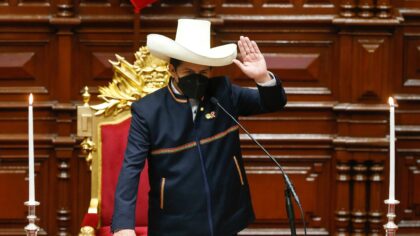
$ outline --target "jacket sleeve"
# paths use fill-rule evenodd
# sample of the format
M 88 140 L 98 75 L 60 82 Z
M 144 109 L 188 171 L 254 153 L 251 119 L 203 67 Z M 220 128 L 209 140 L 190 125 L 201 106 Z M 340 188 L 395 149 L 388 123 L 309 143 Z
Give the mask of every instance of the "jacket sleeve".
M 243 88 L 239 86 L 232 84 L 232 96 L 233 102 L 237 112 L 238 116 L 245 116 L 254 115 L 272 112 L 278 111 L 284 108 L 287 102 L 287 97 L 281 82 L 278 78 L 274 76 L 276 83 L 274 86 L 261 86 L 257 84 L 257 89 L 247 88 Z
M 144 167 L 146 159 L 149 153 L 150 145 L 150 139 L 149 130 L 145 120 L 141 115 L 137 107 L 138 103 L 133 103 L 131 108 L 132 116 L 128 140 L 123 163 L 119 176 L 115 194 L 114 207 L 114 211 L 112 219 L 111 231 L 114 232 L 123 229 L 135 229 L 135 220 L 136 204 L 139 180 L 140 178 L 140 174 Z

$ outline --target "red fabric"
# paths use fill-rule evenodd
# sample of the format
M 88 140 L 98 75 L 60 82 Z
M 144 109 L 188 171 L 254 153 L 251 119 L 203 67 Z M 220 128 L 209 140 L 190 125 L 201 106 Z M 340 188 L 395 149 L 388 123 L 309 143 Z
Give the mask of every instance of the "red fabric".
M 134 11 L 137 13 L 139 13 L 141 9 L 152 3 L 156 1 L 157 0 L 131 0 L 131 2 L 134 7 Z
M 90 226 L 96 229 L 98 225 L 98 215 L 96 214 L 90 213 L 88 213 L 84 216 L 81 227 L 88 226 Z
M 106 236 L 112 236 L 112 234 L 110 230 L 110 226 L 105 226 L 107 227 L 102 227 L 97 231 L 97 235 Z M 147 236 L 147 227 L 136 227 L 135 230 L 136 235 L 139 236 Z
M 128 119 L 118 124 L 106 125 L 101 126 L 102 152 L 102 175 L 101 210 L 101 226 L 110 226 L 114 207 L 114 196 L 117 184 L 119 174 L 122 164 L 127 143 L 127 140 L 131 119 Z M 146 161 L 145 167 L 141 174 L 136 207 L 136 226 L 147 226 L 148 221 L 147 217 L 148 207 L 148 193 L 150 188 L 148 174 L 148 166 Z

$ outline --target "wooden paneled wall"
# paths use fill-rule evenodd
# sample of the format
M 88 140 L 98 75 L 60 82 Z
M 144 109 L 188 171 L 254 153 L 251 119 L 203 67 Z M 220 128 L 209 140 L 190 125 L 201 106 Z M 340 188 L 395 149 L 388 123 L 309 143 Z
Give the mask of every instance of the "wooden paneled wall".
M 388 174 L 388 114 L 387 97 L 394 96 L 397 100 L 397 199 L 402 202 L 397 207 L 399 233 L 420 233 L 420 0 L 414 0 L 195 0 L 161 0 L 142 11 L 138 38 L 134 38 L 132 8 L 128 0 L 0 0 L 0 235 L 23 235 L 27 212 L 23 203 L 27 197 L 27 96 L 30 91 L 35 94 L 36 197 L 41 204 L 37 211 L 42 234 L 77 235 L 82 218 L 88 207 L 90 174 L 76 136 L 76 105 L 81 103 L 81 90 L 86 85 L 97 95 L 97 86 L 108 84 L 113 74 L 108 59 L 115 59 L 114 54 L 119 54 L 132 62 L 136 44 L 144 45 L 148 33 L 160 33 L 174 38 L 177 18 L 182 17 L 211 19 L 212 23 L 214 45 L 235 42 L 242 34 L 256 40 L 266 57 L 269 69 L 281 78 L 288 94 L 289 102 L 284 111 L 263 116 L 243 117 L 242 121 L 283 165 L 293 180 L 304 207 L 310 233 L 314 235 L 383 233 L 382 226 L 386 220 L 386 207 L 383 202 L 387 198 Z M 263 154 L 247 137 L 243 135 L 242 144 L 257 220 L 244 234 L 249 235 L 279 235 L 288 233 L 283 194 L 284 187 L 279 172 Z M 245 86 L 255 86 L 233 65 L 216 69 L 216 74 L 227 74 L 235 83 Z

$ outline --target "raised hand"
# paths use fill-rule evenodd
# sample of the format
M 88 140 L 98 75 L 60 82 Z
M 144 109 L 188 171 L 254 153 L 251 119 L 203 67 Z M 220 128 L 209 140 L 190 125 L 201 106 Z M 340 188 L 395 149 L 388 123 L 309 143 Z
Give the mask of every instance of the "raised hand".
M 242 61 L 235 59 L 232 61 L 241 69 L 244 74 L 253 79 L 258 83 L 263 83 L 271 79 L 268 73 L 266 63 L 264 57 L 260 51 L 255 41 L 252 41 L 247 37 L 240 36 L 240 40 L 238 41 L 238 45 L 240 52 Z
M 121 230 L 120 230 L 114 233 L 113 235 L 116 236 L 136 236 L 136 234 L 134 230 L 130 229 L 123 229 Z

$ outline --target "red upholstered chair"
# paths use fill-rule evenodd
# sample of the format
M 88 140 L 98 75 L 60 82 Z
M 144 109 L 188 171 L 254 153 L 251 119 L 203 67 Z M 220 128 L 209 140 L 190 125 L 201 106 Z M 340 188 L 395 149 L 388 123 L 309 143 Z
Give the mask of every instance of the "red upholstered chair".
M 83 106 L 78 106 L 78 136 L 83 138 L 81 145 L 91 170 L 91 196 L 89 208 L 83 219 L 79 235 L 111 235 L 110 228 L 114 206 L 114 196 L 120 171 L 124 156 L 131 119 L 130 106 L 132 102 L 166 85 L 169 80 L 169 74 L 167 70 L 167 63 L 151 56 L 146 47 L 142 47 L 136 54 L 136 61 L 133 66 L 123 58 L 117 55 L 118 61 L 112 63 L 114 71 L 113 81 L 106 87 L 99 88 L 100 93 L 98 97 L 103 99 L 103 103 L 96 105 L 89 105 L 90 96 L 87 87 L 85 89 Z M 137 235 L 147 235 L 148 191 L 149 193 L 148 168 L 147 161 L 140 178 L 136 209 L 136 226 L 135 230 Z
M 110 228 L 114 206 L 114 194 L 116 189 L 119 171 L 123 161 L 125 148 L 127 144 L 127 138 L 131 119 L 128 115 L 109 122 L 104 122 L 98 123 L 97 132 L 99 140 L 96 151 L 100 157 L 98 164 L 99 185 L 98 210 L 96 213 L 89 213 L 85 215 L 82 226 L 89 226 L 94 228 L 98 227 L 98 235 L 111 235 Z M 147 218 L 149 185 L 148 180 L 147 165 L 142 173 L 138 191 L 138 197 L 136 209 L 136 232 L 140 235 L 147 235 Z

